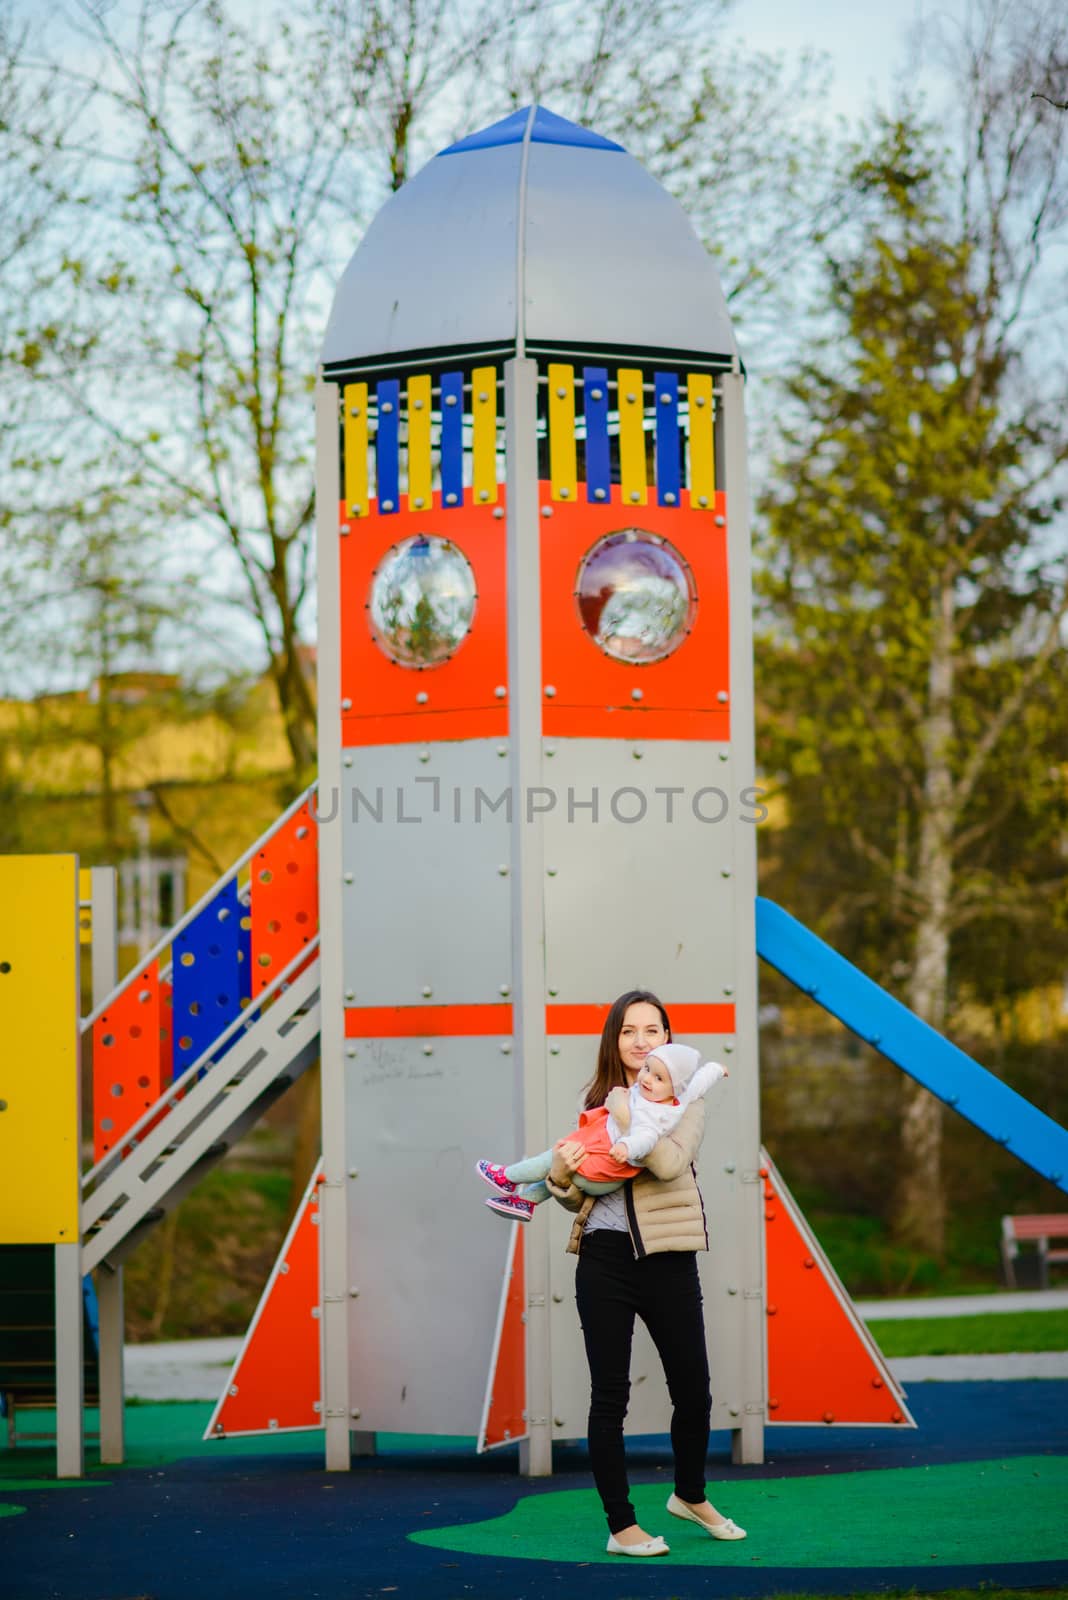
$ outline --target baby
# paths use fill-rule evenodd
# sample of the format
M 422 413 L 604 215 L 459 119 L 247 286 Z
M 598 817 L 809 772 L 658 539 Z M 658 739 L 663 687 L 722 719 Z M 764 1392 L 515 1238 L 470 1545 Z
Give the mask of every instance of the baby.
M 656 1142 L 676 1125 L 687 1105 L 702 1095 L 727 1072 L 718 1062 L 702 1063 L 698 1050 L 670 1042 L 650 1050 L 630 1090 L 620 1087 L 611 1090 L 603 1106 L 581 1112 L 578 1129 L 556 1142 L 578 1141 L 587 1152 L 573 1179 L 577 1187 L 595 1196 L 612 1192 L 637 1174 Z M 475 1170 L 497 1193 L 484 1203 L 498 1214 L 520 1221 L 530 1221 L 535 1206 L 550 1196 L 544 1180 L 551 1169 L 554 1148 L 503 1167 L 481 1159 Z

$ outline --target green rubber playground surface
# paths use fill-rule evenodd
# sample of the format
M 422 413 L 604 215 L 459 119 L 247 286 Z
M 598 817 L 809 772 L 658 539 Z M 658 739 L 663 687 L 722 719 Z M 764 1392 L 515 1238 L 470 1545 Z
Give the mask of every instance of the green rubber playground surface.
M 654 1564 L 694 1567 L 861 1568 L 975 1565 L 1068 1560 L 1068 1457 L 1026 1456 L 1012 1459 L 749 1481 L 736 1480 L 708 1494 L 720 1511 L 748 1530 L 749 1538 L 735 1542 L 716 1541 L 664 1511 L 668 1485 L 636 1486 L 632 1496 L 641 1525 L 666 1537 L 672 1551 Z M 579 1489 L 524 1496 L 503 1516 L 458 1527 L 421 1530 L 408 1536 L 414 1543 L 455 1552 L 555 1562 L 620 1565 L 604 1548 L 603 1516 L 594 1490 Z

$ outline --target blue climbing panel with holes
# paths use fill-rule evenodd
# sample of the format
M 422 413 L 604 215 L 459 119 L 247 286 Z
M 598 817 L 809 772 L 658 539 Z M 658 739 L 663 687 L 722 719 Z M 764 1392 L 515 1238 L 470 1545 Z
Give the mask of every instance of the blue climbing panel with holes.
M 757 953 L 831 1014 L 971 1123 L 1063 1190 L 1068 1193 L 1068 1131 L 946 1039 L 775 903 L 759 897 L 756 903 Z
M 250 994 L 250 942 L 246 909 L 239 900 L 236 881 L 231 880 L 174 940 L 172 948 L 172 1001 L 174 1074 L 177 1078 L 210 1047 L 225 1027 L 239 1015 Z M 221 1058 L 227 1044 L 213 1059 Z

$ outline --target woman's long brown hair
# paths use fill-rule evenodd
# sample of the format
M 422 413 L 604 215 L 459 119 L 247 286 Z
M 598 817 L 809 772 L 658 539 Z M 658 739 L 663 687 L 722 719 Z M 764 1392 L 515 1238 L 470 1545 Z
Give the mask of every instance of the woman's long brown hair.
M 656 995 L 648 991 L 632 990 L 621 995 L 611 1006 L 603 1027 L 599 1047 L 596 1072 L 586 1090 L 584 1103 L 587 1110 L 602 1106 L 610 1090 L 616 1086 L 627 1087 L 626 1072 L 620 1056 L 618 1043 L 626 1012 L 630 1006 L 639 1003 L 651 1004 L 659 1011 L 668 1041 L 671 1037 L 670 1023 L 667 1011 Z

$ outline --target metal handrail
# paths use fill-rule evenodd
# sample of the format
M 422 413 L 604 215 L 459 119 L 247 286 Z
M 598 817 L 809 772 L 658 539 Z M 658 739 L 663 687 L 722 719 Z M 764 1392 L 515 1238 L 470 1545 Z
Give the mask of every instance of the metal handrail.
M 310 799 L 317 787 L 317 780 L 310 784 L 250 847 L 209 888 L 205 893 L 157 943 L 145 956 L 141 957 L 131 971 L 81 1023 L 81 1031 L 83 1035 L 115 1001 L 116 997 L 134 982 L 147 964 L 156 959 L 171 945 L 175 937 L 199 915 L 214 899 L 220 890 L 237 875 L 259 849 Z
M 318 958 L 320 938 L 317 933 L 289 962 L 261 992 L 251 997 L 249 1005 L 226 1026 L 163 1092 L 132 1126 L 121 1135 L 115 1146 L 81 1177 L 83 1196 L 125 1158 L 122 1151 L 139 1140 L 141 1134 L 160 1116 L 162 1103 L 168 1102 L 165 1113 L 175 1109 L 184 1090 L 194 1082 L 216 1052 L 240 1033 L 251 1031 L 264 1006 L 281 992 L 291 986 L 301 963 Z

